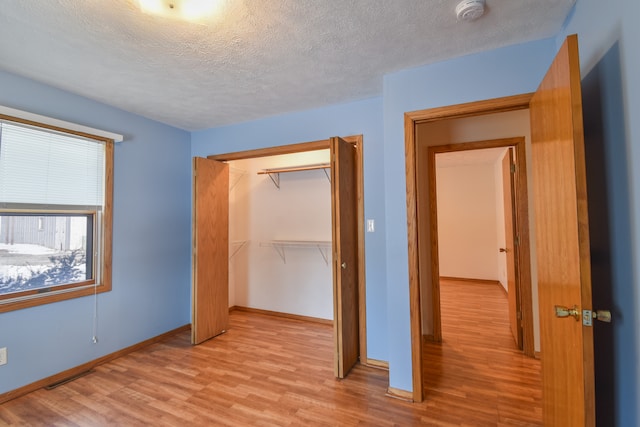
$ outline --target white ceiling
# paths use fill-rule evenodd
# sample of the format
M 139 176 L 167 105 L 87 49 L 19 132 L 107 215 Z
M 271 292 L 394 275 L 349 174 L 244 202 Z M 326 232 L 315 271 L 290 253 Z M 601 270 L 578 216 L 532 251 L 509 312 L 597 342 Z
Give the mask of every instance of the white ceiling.
M 502 159 L 506 150 L 505 146 L 497 148 L 492 148 L 439 153 L 436 154 L 436 168 L 456 167 L 483 164 L 495 164 Z
M 131 0 L 1 0 L 0 5 L 0 68 L 75 93 L 187 130 L 194 130 L 247 121 L 269 116 L 381 95 L 383 75 L 399 70 L 498 47 L 553 36 L 559 31 L 575 0 L 487 0 L 488 11 L 484 17 L 472 23 L 457 22 L 454 11 L 459 0 L 221 0 L 220 14 L 203 24 L 195 24 L 142 14 Z

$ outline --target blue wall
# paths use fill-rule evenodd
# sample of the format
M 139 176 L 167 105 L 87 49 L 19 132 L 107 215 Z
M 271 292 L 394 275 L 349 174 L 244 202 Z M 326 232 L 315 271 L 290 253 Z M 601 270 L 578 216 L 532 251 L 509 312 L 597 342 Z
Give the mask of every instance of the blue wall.
M 635 166 L 640 161 L 640 51 L 638 44 L 640 33 L 636 20 L 640 13 L 640 3 L 636 0 L 617 0 L 604 2 L 596 0 L 579 0 L 556 41 L 558 47 L 568 34 L 578 33 L 583 81 L 583 103 L 585 111 L 585 139 L 588 149 L 595 146 L 601 153 L 601 165 L 595 165 L 603 171 L 603 188 L 601 194 L 595 194 L 607 208 L 599 217 L 607 221 L 596 226 L 597 247 L 592 247 L 592 267 L 594 274 L 594 308 L 610 308 L 614 318 L 611 325 L 595 325 L 597 417 L 601 425 L 638 425 L 640 415 L 637 411 L 640 398 L 640 371 L 637 364 L 640 354 L 640 315 L 640 288 L 638 267 L 640 263 L 640 232 L 637 221 L 640 216 L 640 170 Z M 590 193 L 590 211 L 594 200 Z
M 624 102 L 626 134 L 630 154 L 629 163 L 636 165 L 640 164 L 640 102 L 640 49 L 638 49 L 638 40 L 640 40 L 640 29 L 637 24 L 637 18 L 640 14 L 640 3 L 636 0 L 627 0 L 623 2 L 627 12 L 622 14 L 623 25 L 622 29 L 621 40 L 623 54 L 622 67 L 622 76 L 624 83 Z M 640 357 L 640 236 L 640 225 L 637 221 L 640 216 L 640 168 L 631 168 L 630 176 L 632 232 L 633 249 L 632 254 L 633 275 L 634 281 L 627 285 L 633 287 L 632 295 L 632 305 L 630 315 L 635 314 L 635 348 L 635 380 L 632 369 L 630 373 L 631 381 L 635 381 L 635 395 L 633 392 L 633 385 L 629 386 L 630 397 L 625 402 L 626 406 L 620 410 L 631 414 L 633 409 L 636 408 L 635 419 L 629 418 L 631 425 L 640 423 L 640 407 L 637 403 L 640 399 L 640 369 L 637 362 Z
M 549 39 L 505 48 L 395 73 L 385 77 L 383 97 L 320 109 L 289 114 L 236 125 L 194 132 L 192 138 L 192 155 L 199 156 L 288 144 L 326 138 L 332 135 L 364 134 L 365 214 L 366 218 L 375 218 L 380 225 L 375 233 L 366 235 L 368 357 L 390 361 L 390 386 L 411 391 L 411 368 L 406 217 L 404 145 L 404 112 L 534 91 L 552 60 L 554 52 L 554 39 Z
M 406 112 L 531 92 L 536 89 L 553 58 L 555 41 L 548 39 L 504 48 L 398 72 L 384 78 L 384 153 L 387 232 L 387 301 L 390 336 L 389 346 L 390 382 L 391 387 L 407 390 L 412 390 L 409 303 L 407 226 L 406 200 L 404 114 Z
M 365 234 L 366 272 L 367 340 L 368 359 L 388 360 L 387 321 L 385 257 L 385 226 L 384 165 L 382 134 L 382 98 L 373 98 L 365 100 L 307 111 L 292 113 L 236 125 L 194 132 L 192 136 L 192 156 L 202 156 L 298 143 L 326 139 L 332 136 L 345 136 L 363 134 L 364 191 L 365 217 L 376 221 L 376 232 Z
M 113 291 L 98 296 L 98 344 L 92 344 L 93 296 L 0 314 L 0 347 L 8 347 L 8 364 L 0 367 L 0 393 L 9 391 L 113 352 L 189 323 L 190 263 L 190 137 L 189 133 L 11 74 L 0 72 L 0 105 L 6 106 L 125 135 L 125 141 L 115 146 L 114 183 L 113 267 Z
M 637 46 L 640 34 L 635 18 L 640 15 L 640 3 L 636 0 L 579 0 L 557 38 L 516 45 L 390 74 L 384 78 L 382 97 L 192 133 L 189 153 L 189 134 L 11 74 L 0 73 L 0 104 L 125 134 L 127 140 L 115 148 L 114 291 L 100 296 L 99 345 L 90 344 L 92 302 L 89 297 L 0 315 L 0 345 L 9 348 L 9 364 L 0 368 L 0 394 L 189 322 L 190 186 L 190 157 L 318 140 L 335 135 L 364 134 L 365 216 L 376 220 L 376 232 L 366 235 L 368 357 L 390 361 L 390 386 L 412 390 L 406 216 L 404 142 L 404 112 L 535 91 L 566 34 L 579 33 L 585 102 L 597 102 L 600 110 L 590 109 L 596 120 L 586 126 L 587 140 L 601 142 L 604 160 L 600 166 L 605 186 L 602 196 L 610 208 L 602 213 L 607 222 L 609 250 L 610 292 L 614 312 L 611 391 L 616 395 L 611 417 L 617 425 L 636 425 L 640 420 L 637 405 L 640 395 L 640 373 L 636 364 L 640 353 L 640 293 L 639 289 L 640 243 L 640 169 L 631 166 L 640 163 L 640 52 Z

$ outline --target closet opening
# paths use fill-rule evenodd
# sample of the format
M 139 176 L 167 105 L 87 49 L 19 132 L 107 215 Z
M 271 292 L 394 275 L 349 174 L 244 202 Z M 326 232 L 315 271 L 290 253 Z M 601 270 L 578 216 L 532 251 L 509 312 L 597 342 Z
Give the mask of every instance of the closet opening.
M 196 344 L 227 331 L 229 309 L 260 312 L 332 324 L 334 331 L 335 376 L 343 379 L 358 360 L 366 363 L 366 330 L 362 177 L 362 135 L 218 155 L 194 159 L 194 260 L 192 342 Z M 201 170 L 209 167 L 219 169 L 204 180 Z M 214 241 L 221 242 L 213 252 L 205 248 Z M 210 268 L 212 255 L 218 259 L 215 271 Z M 210 204 L 227 206 L 216 212 Z M 226 215 L 226 222 L 211 216 Z
M 331 183 L 322 166 L 330 170 L 329 149 L 229 161 L 230 179 L 229 212 L 229 238 L 230 242 L 229 271 L 229 308 L 238 310 L 291 315 L 289 316 L 332 325 L 334 319 L 331 250 L 332 239 L 331 214 Z

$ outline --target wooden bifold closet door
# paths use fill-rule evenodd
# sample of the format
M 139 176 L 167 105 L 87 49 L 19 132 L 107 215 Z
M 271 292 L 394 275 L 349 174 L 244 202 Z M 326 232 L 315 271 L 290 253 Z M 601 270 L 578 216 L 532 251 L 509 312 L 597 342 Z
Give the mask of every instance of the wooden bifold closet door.
M 338 137 L 332 137 L 330 143 L 332 166 L 332 206 L 333 240 L 334 308 L 334 336 L 336 341 L 335 374 L 337 378 L 344 378 L 359 359 L 358 257 L 358 231 L 356 179 L 356 151 L 355 146 Z
M 213 160 L 195 157 L 193 168 L 193 247 L 192 318 L 192 344 L 198 344 L 226 331 L 229 323 L 229 270 L 228 266 L 229 252 L 229 170 L 227 164 Z

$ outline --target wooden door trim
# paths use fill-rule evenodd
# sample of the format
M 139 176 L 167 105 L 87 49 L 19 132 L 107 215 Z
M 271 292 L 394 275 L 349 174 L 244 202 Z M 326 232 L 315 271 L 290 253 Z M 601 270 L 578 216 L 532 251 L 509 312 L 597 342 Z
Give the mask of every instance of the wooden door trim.
M 364 188 L 363 165 L 363 134 L 341 137 L 346 141 L 354 145 L 356 149 L 356 179 L 358 229 L 358 289 L 359 295 L 358 299 L 359 315 L 359 347 L 361 363 L 368 364 L 366 332 L 366 292 L 364 230 Z M 320 140 L 293 144 L 234 152 L 224 153 L 207 156 L 207 158 L 219 161 L 229 161 L 297 153 L 320 150 L 330 148 L 330 139 Z
M 287 145 L 262 148 L 243 151 L 226 153 L 207 156 L 209 159 L 228 162 L 229 161 L 263 157 L 312 151 L 326 149 L 330 149 L 330 142 L 329 138 L 324 140 L 312 141 Z M 362 135 L 342 138 L 350 142 L 354 143 L 354 138 L 358 138 L 362 139 Z
M 526 93 L 517 95 L 454 105 L 423 110 L 419 110 L 405 113 L 405 118 L 409 118 L 415 123 L 422 123 L 481 115 L 512 111 L 528 108 L 533 93 Z
M 417 186 L 416 163 L 417 158 L 416 133 L 416 124 L 446 119 L 456 118 L 510 111 L 528 108 L 532 93 L 506 97 L 430 109 L 408 112 L 404 115 L 407 211 L 408 255 L 410 307 L 411 346 L 413 399 L 417 402 L 423 401 L 422 348 L 422 339 L 418 242 L 417 205 Z
M 429 201 L 429 213 L 431 236 L 431 274 L 432 291 L 434 340 L 441 341 L 441 335 L 439 271 L 437 220 L 436 175 L 435 162 L 436 154 L 442 153 L 504 147 L 513 147 L 516 152 L 517 165 L 516 172 L 516 227 L 519 239 L 517 258 L 518 271 L 517 284 L 520 294 L 520 308 L 522 313 L 523 353 L 534 358 L 533 309 L 531 275 L 531 263 L 529 219 L 526 154 L 525 137 L 515 137 L 473 142 L 432 146 L 427 147 L 428 151 Z

